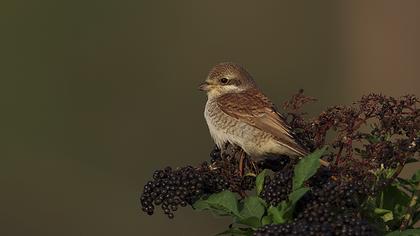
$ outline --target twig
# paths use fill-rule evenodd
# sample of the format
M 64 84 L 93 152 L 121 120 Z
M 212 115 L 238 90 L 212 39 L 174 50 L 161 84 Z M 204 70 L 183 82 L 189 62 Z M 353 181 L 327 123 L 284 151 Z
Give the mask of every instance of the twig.
M 342 142 L 340 145 L 340 148 L 336 156 L 335 164 L 338 165 L 340 160 L 341 155 L 343 148 L 344 144 Z
M 389 182 L 393 182 L 399 175 L 403 169 L 405 165 L 405 162 L 401 163 L 397 166 L 393 175 L 389 180 L 391 181 Z

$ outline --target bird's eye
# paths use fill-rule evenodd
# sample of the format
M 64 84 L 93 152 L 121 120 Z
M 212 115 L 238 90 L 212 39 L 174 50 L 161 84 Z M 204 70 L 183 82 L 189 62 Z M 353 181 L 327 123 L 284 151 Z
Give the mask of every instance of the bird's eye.
M 224 84 L 226 84 L 228 81 L 228 79 L 226 78 L 221 78 L 220 81 Z

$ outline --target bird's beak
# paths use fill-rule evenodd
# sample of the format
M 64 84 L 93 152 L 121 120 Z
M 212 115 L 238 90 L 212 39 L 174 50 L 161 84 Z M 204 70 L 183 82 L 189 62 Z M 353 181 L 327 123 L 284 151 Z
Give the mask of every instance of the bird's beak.
M 209 89 L 210 84 L 208 82 L 204 82 L 197 88 L 201 91 L 208 91 Z

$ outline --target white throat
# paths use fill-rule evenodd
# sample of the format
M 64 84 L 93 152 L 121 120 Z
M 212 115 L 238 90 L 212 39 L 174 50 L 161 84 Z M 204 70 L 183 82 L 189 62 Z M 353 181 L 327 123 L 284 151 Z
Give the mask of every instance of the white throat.
M 233 85 L 226 85 L 218 88 L 214 88 L 207 92 L 207 95 L 209 100 L 214 99 L 223 95 L 231 93 L 239 93 L 246 90 Z

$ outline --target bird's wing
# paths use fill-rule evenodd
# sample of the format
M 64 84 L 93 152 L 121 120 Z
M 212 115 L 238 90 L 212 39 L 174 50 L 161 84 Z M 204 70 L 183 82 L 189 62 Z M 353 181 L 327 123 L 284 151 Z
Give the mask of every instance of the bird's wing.
M 297 154 L 300 155 L 304 155 L 307 153 L 305 149 L 295 142 L 294 137 L 292 136 L 290 128 L 280 114 L 275 109 L 271 101 L 264 95 L 254 88 L 240 93 L 232 93 L 223 95 L 217 99 L 217 103 L 221 110 L 227 114 L 251 125 L 265 132 L 269 133 L 281 144 L 287 147 Z

